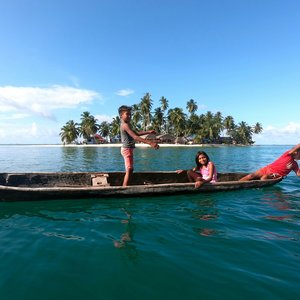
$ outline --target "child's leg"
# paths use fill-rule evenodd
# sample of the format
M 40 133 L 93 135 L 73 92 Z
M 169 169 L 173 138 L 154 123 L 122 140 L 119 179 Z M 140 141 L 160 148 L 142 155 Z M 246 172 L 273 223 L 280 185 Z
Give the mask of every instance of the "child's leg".
M 241 178 L 239 181 L 249 181 L 255 179 L 255 173 L 250 173 L 252 174 L 249 174 Z
M 264 170 L 264 168 L 261 169 L 253 173 L 247 175 L 241 178 L 239 181 L 247 181 L 254 180 L 263 179 L 261 178 L 265 175 Z
M 133 169 L 127 169 L 123 180 L 123 186 L 128 186 L 131 182 L 133 173 Z
M 133 149 L 131 148 L 121 148 L 121 153 L 124 159 L 126 172 L 123 181 L 123 186 L 126 186 L 130 184 L 131 182 L 133 171 Z
M 281 176 L 280 175 L 275 173 L 270 173 L 272 174 L 266 174 L 261 177 L 261 180 L 271 179 L 280 178 Z
M 188 170 L 187 173 L 188 178 L 190 182 L 194 182 L 199 181 L 202 179 L 202 175 L 199 173 L 195 172 L 192 170 Z

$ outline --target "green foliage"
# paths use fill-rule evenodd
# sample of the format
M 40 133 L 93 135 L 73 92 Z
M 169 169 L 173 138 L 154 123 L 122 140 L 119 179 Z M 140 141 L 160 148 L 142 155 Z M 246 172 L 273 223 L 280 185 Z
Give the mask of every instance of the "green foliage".
M 236 125 L 233 117 L 229 116 L 223 117 L 220 111 L 215 114 L 208 110 L 205 114 L 196 114 L 198 107 L 197 102 L 191 98 L 186 104 L 186 108 L 189 114 L 185 114 L 182 108 L 177 107 L 169 109 L 169 101 L 163 96 L 159 99 L 160 105 L 152 111 L 153 101 L 150 93 L 146 93 L 141 99 L 139 103 L 132 105 L 132 118 L 131 120 L 132 126 L 138 130 L 146 130 L 153 129 L 158 133 L 167 133 L 172 134 L 177 137 L 183 136 L 192 137 L 195 143 L 222 143 L 253 144 L 252 135 L 261 133 L 263 129 L 261 124 L 257 122 L 254 126 L 249 126 L 246 122 L 242 121 Z M 98 132 L 103 136 L 118 140 L 120 136 L 119 128 L 120 124 L 120 117 L 116 116 L 111 123 L 103 122 L 99 125 L 94 117 L 88 111 L 81 113 L 81 123 L 79 124 L 69 121 L 61 129 L 61 140 L 66 143 L 71 143 L 77 140 L 79 135 L 86 139 Z
M 76 122 L 75 124 L 73 120 L 69 120 L 61 129 L 60 135 L 61 137 L 62 142 L 63 142 L 68 144 L 73 142 L 78 138 L 80 131 L 80 130 L 77 123 Z
M 81 137 L 82 135 L 84 139 L 88 139 L 91 135 L 96 134 L 98 129 L 99 129 L 99 124 L 97 124 L 97 121 L 94 116 L 93 116 L 88 112 L 86 111 L 81 114 L 80 133 Z

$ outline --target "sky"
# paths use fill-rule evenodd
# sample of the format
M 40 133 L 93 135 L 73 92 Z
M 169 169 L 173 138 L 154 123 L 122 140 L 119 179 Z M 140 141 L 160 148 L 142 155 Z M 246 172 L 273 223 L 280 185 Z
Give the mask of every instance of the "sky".
M 233 116 L 236 124 L 243 121 L 252 126 L 257 122 L 262 123 L 263 133 L 252 136 L 256 144 L 300 144 L 300 1 L 296 0 L 8 0 L 0 0 L 0 144 L 61 144 L 60 130 L 70 119 L 80 123 L 81 114 L 87 111 L 97 118 L 98 122 L 109 121 L 116 117 L 118 106 L 137 104 L 146 93 L 150 93 L 153 101 L 153 109 L 160 106 L 159 100 L 163 95 L 169 102 L 169 108 L 181 107 L 187 113 L 186 102 L 192 99 L 199 105 L 196 114 L 221 112 L 223 116 Z

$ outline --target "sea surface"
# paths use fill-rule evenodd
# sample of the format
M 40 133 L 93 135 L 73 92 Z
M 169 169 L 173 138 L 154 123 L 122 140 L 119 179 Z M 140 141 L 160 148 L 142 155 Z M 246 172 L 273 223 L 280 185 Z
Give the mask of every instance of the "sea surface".
M 122 299 L 138 300 L 181 299 L 300 299 L 300 179 L 291 172 L 287 178 L 273 187 L 235 191 L 159 197 L 67 200 L 62 199 L 51 201 L 0 203 L 0 300 L 56 300 L 95 299 L 99 300 Z M 124 171 L 123 161 L 118 147 L 65 147 L 26 145 L 0 145 L 0 172 L 67 171 Z M 194 156 L 198 150 L 205 150 L 220 172 L 253 171 L 275 159 L 291 146 L 215 147 L 167 147 L 156 150 L 149 148 L 136 148 L 135 153 L 135 171 L 188 169 L 194 166 Z

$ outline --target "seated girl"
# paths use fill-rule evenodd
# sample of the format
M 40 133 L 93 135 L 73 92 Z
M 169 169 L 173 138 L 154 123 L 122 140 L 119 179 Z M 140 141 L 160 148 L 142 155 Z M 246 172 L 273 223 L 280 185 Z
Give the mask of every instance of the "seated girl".
M 195 188 L 199 188 L 200 187 L 205 183 L 212 182 L 216 182 L 217 180 L 217 171 L 215 166 L 213 162 L 211 162 L 208 155 L 203 151 L 198 151 L 195 157 L 196 166 L 192 170 L 188 170 L 187 173 L 188 178 L 190 182 L 195 182 Z M 185 170 L 178 170 L 175 172 L 180 173 L 181 173 Z

